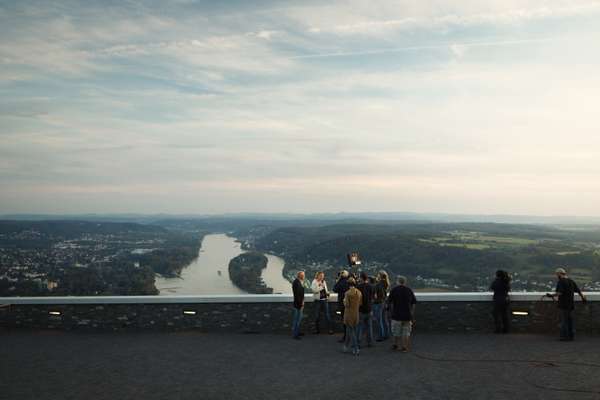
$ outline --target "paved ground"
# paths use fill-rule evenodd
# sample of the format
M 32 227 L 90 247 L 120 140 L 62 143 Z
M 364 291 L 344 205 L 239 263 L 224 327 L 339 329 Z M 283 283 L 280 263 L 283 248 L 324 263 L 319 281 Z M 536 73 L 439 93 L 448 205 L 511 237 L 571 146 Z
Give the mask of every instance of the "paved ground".
M 387 342 L 363 351 L 359 357 L 341 353 L 336 336 L 308 336 L 298 342 L 281 335 L 222 335 L 194 333 L 87 333 L 0 331 L 0 399 L 33 399 L 202 399 L 380 399 L 393 398 L 416 399 L 504 399 L 510 398 L 579 399 L 600 399 L 600 337 L 583 337 L 572 343 L 562 343 L 549 336 L 519 335 L 415 335 L 413 354 L 392 353 Z M 587 391 L 596 393 L 579 393 L 559 390 Z

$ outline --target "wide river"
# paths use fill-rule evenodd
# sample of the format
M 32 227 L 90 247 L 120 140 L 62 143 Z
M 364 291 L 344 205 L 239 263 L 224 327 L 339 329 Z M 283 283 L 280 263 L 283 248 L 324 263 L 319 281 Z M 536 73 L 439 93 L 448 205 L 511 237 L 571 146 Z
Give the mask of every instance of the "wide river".
M 155 285 L 160 291 L 160 295 L 184 295 L 225 294 L 243 294 L 247 292 L 236 287 L 230 279 L 228 271 L 228 266 L 231 259 L 244 252 L 241 248 L 240 243 L 233 238 L 224 234 L 212 234 L 204 236 L 198 258 L 182 270 L 180 278 L 165 278 L 157 275 Z M 284 279 L 282 273 L 285 261 L 277 256 L 266 254 L 268 261 L 267 267 L 263 270 L 262 277 L 266 285 L 274 289 L 274 293 L 291 293 L 291 283 Z

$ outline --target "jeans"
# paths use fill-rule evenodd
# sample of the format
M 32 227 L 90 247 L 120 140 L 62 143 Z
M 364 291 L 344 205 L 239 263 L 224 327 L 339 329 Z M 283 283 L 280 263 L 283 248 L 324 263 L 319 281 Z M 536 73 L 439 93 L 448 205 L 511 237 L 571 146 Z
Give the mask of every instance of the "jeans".
M 560 309 L 560 339 L 574 339 L 574 324 L 572 314 L 573 310 L 564 309 Z
M 509 310 L 509 303 L 506 301 L 495 301 L 494 304 L 493 314 L 495 323 L 495 331 L 498 333 L 503 332 L 508 334 L 509 328 L 509 320 L 508 316 Z
M 365 329 L 367 333 L 367 345 L 371 345 L 373 341 L 373 335 L 372 312 L 368 313 L 360 313 L 359 316 L 360 320 L 359 321 L 359 325 L 357 330 L 358 342 L 360 343 Z
M 384 339 L 389 337 L 389 333 L 388 326 L 385 316 L 384 311 L 384 305 L 380 303 L 379 304 L 375 303 L 373 306 L 373 312 L 375 319 L 378 332 L 379 339 Z
M 327 300 L 319 300 L 315 302 L 315 327 L 317 332 L 321 331 L 320 330 L 320 324 L 321 314 L 325 314 L 325 320 L 327 321 L 328 327 L 331 331 L 332 326 L 330 314 L 329 309 L 329 304 Z
M 293 311 L 292 332 L 294 337 L 298 337 L 300 334 L 300 327 L 303 316 L 303 308 L 298 309 L 294 307 Z
M 346 334 L 345 341 L 345 347 L 351 347 L 351 349 L 355 352 L 359 350 L 358 337 L 358 331 L 357 326 L 353 326 L 345 325 L 345 330 Z

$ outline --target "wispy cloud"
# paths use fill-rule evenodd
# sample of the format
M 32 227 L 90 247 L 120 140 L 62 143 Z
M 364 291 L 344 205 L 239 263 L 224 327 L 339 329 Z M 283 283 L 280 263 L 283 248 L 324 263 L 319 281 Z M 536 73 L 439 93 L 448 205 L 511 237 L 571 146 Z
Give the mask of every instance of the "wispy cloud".
M 435 50 L 442 49 L 449 50 L 455 53 L 464 53 L 464 49 L 471 47 L 482 47 L 505 46 L 539 43 L 552 41 L 554 38 L 527 38 L 529 39 L 506 40 L 497 40 L 470 42 L 437 44 L 431 45 L 424 45 L 389 48 L 384 48 L 368 50 L 325 53 L 300 55 L 291 57 L 295 59 L 315 58 L 332 57 L 339 57 L 371 55 L 419 51 L 426 50 Z
M 147 2 L 129 2 L 107 7 L 72 0 L 46 3 L 24 1 L 0 4 L 0 183 L 11 190 L 0 191 L 0 212 L 77 212 L 122 211 L 159 212 L 392 210 L 545 213 L 596 214 L 600 195 L 597 184 L 600 141 L 597 115 L 600 56 L 595 50 L 600 34 L 597 24 L 598 2 L 487 1 L 483 2 L 352 1 L 257 5 L 201 2 L 175 2 L 161 6 Z

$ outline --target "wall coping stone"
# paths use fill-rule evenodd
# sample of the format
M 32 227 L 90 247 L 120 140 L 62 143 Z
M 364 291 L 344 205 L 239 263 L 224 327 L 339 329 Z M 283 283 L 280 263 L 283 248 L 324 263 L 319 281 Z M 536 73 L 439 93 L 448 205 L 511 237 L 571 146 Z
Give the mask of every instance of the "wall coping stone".
M 0 305 L 43 304 L 175 304 L 210 303 L 292 303 L 292 296 L 287 294 L 243 294 L 241 295 L 191 295 L 157 296 L 75 296 L 25 297 L 0 297 Z M 417 300 L 421 302 L 487 302 L 492 301 L 492 292 L 437 292 L 433 293 L 415 292 Z M 526 302 L 539 301 L 546 292 L 515 292 L 510 294 L 511 301 L 522 301 Z M 600 302 L 600 292 L 585 292 L 588 301 Z M 313 302 L 314 298 L 310 293 L 306 293 L 305 302 Z M 337 295 L 333 294 L 328 301 L 332 302 L 337 301 Z M 576 302 L 580 297 L 576 295 Z

